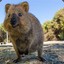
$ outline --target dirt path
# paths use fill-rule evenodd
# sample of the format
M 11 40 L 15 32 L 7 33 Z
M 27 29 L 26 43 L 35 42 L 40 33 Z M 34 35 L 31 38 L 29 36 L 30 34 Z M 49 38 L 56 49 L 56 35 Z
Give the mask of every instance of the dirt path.
M 37 53 L 36 52 L 24 57 L 23 57 L 22 61 L 17 63 L 18 64 L 64 64 L 64 44 L 48 44 L 50 45 L 46 44 L 43 46 L 43 56 L 41 57 L 44 57 L 46 61 L 44 62 L 43 63 L 38 60 L 37 59 Z M 0 47 L 0 64 L 16 64 L 11 61 L 16 58 L 16 54 L 13 48 L 14 47 Z

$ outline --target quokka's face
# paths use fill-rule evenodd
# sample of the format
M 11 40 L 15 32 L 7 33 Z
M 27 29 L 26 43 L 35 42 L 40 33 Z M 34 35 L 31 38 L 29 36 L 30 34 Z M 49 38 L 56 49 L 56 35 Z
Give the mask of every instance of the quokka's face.
M 5 8 L 6 12 L 6 16 L 4 21 L 4 25 L 5 29 L 9 31 L 10 30 L 15 28 L 21 25 L 22 26 L 26 26 L 27 23 L 26 20 L 29 21 L 27 18 L 27 15 L 29 7 L 27 2 L 24 2 L 18 5 L 14 5 L 6 4 Z

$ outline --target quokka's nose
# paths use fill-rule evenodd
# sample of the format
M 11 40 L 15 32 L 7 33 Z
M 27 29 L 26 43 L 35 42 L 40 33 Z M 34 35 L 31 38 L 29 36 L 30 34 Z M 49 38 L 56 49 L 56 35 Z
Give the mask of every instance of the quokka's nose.
M 17 22 L 17 18 L 16 14 L 13 13 L 12 17 L 10 22 L 13 27 Z

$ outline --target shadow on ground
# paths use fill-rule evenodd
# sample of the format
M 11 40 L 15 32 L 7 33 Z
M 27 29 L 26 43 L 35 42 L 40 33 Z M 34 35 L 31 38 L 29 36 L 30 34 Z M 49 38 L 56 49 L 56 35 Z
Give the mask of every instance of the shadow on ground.
M 44 45 L 43 48 L 43 54 L 42 58 L 43 56 L 46 61 L 42 63 L 42 62 L 37 59 L 37 53 L 36 52 L 28 55 L 22 58 L 22 61 L 18 62 L 17 64 L 64 64 L 64 44 L 60 45 L 62 44 L 57 44 L 53 45 Z M 15 60 L 13 59 L 16 59 L 16 54 L 13 48 L 14 47 L 0 47 L 0 64 L 16 64 L 11 61 Z

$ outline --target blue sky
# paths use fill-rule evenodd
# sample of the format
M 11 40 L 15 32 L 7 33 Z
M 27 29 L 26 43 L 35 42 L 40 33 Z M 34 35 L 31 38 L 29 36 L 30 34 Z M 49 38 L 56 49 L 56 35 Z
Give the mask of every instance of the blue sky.
M 42 25 L 45 21 L 50 20 L 54 17 L 54 16 L 56 12 L 62 8 L 64 8 L 64 2 L 61 1 L 63 0 L 2 0 L 2 2 L 0 2 L 0 23 L 3 23 L 4 22 L 5 14 L 5 5 L 8 3 L 12 4 L 16 4 L 20 3 L 24 1 L 27 1 L 28 2 L 30 6 L 29 5 L 30 9 L 29 7 L 29 12 L 33 13 L 39 20 L 41 23 Z

